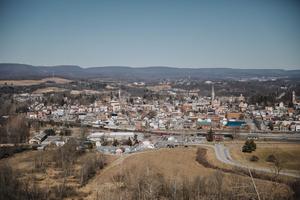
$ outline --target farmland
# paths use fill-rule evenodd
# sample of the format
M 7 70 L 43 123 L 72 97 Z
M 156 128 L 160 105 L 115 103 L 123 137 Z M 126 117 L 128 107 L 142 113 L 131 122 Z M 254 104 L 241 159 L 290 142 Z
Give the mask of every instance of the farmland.
M 50 78 L 46 78 L 37 80 L 0 80 L 0 85 L 5 85 L 22 86 L 28 86 L 37 85 L 48 82 L 53 82 L 59 84 L 65 84 L 70 82 L 72 81 L 67 79 L 56 77 L 48 77 Z

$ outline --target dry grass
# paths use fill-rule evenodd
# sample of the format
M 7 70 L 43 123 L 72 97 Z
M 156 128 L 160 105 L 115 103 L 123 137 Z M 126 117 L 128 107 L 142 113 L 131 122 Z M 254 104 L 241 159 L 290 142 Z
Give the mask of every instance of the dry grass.
M 44 87 L 46 88 L 41 88 L 34 91 L 33 93 L 37 94 L 48 93 L 55 93 L 67 91 L 65 89 L 56 87 Z
M 113 177 L 119 174 L 133 173 L 137 176 L 150 170 L 154 171 L 164 176 L 168 180 L 175 180 L 179 181 L 188 180 L 192 180 L 196 177 L 211 177 L 217 170 L 206 168 L 198 163 L 195 159 L 197 148 L 177 148 L 173 149 L 162 149 L 154 151 L 143 152 L 135 154 L 125 155 L 121 156 L 105 169 L 96 175 L 94 179 L 82 189 L 82 192 L 90 194 L 86 199 L 95 199 L 95 195 L 101 195 L 109 190 L 114 190 Z M 243 180 L 249 183 L 249 187 L 252 187 L 250 178 L 242 176 L 220 172 L 223 177 L 225 182 L 232 182 L 233 179 L 238 179 Z M 265 186 L 270 187 L 275 187 L 272 182 L 260 180 L 255 181 L 262 191 Z M 212 149 L 208 148 L 208 156 L 210 161 L 218 162 L 214 154 Z M 280 191 L 284 193 L 289 191 L 286 186 L 282 185 L 280 187 Z
M 175 149 L 162 149 L 154 151 L 149 151 L 126 155 L 121 156 L 116 160 L 112 164 L 102 171 L 88 184 L 82 189 L 83 192 L 91 194 L 89 198 L 93 199 L 95 196 L 97 191 L 104 191 L 108 188 L 112 188 L 112 181 L 113 177 L 121 173 L 126 173 L 124 172 L 130 171 L 136 174 L 139 174 L 149 169 L 153 169 L 159 173 L 163 174 L 167 179 L 179 179 L 186 178 L 191 179 L 197 176 L 206 176 L 211 174 L 214 170 L 205 168 L 197 163 L 195 159 L 197 148 L 177 148 Z
M 32 163 L 34 162 L 34 156 L 39 152 L 35 151 L 26 151 L 24 152 L 15 154 L 12 156 L 11 157 L 0 160 L 0 162 L 8 163 L 12 166 L 17 170 L 20 170 L 27 173 L 32 171 L 34 167 Z
M 61 78 L 57 77 L 48 77 L 50 78 L 46 78 L 39 80 L 0 80 L 0 85 L 5 85 L 3 84 L 11 85 L 11 84 L 15 86 L 25 86 L 38 85 L 44 83 L 48 81 L 50 81 L 54 82 L 58 84 L 63 84 L 71 82 L 71 80 Z
M 279 158 L 279 160 L 281 160 L 283 164 L 283 168 L 289 170 L 300 170 L 300 144 L 288 143 L 269 143 L 257 142 L 257 148 L 254 152 L 250 153 L 245 153 L 241 152 L 241 148 L 243 145 L 243 143 L 229 144 L 226 145 L 229 147 L 232 158 L 242 163 L 252 166 L 268 167 L 272 167 L 272 163 L 266 162 L 266 158 L 270 155 L 272 154 Z M 254 156 L 253 155 L 257 156 L 260 159 L 256 162 L 253 162 L 249 161 L 250 157 Z
M 46 164 L 51 158 L 51 150 L 46 152 L 36 151 L 27 151 L 20 153 L 15 154 L 11 157 L 0 160 L 0 164 L 9 164 L 14 170 L 18 172 L 19 176 L 18 177 L 19 180 L 31 180 L 35 182 L 39 188 L 42 188 L 45 192 L 52 188 L 57 187 L 63 183 L 64 179 L 62 175 L 63 172 L 62 169 L 54 167 L 52 163 L 43 171 L 37 171 L 35 168 L 35 159 L 38 155 L 42 155 Z M 79 174 L 77 173 L 82 165 L 82 164 L 86 162 L 88 156 L 96 156 L 97 152 L 88 152 L 78 158 L 77 162 L 73 165 L 75 173 L 73 174 Z M 66 177 L 66 185 L 71 188 L 73 188 L 76 192 L 80 188 L 80 184 L 78 179 L 75 175 L 71 175 Z M 105 158 L 108 165 L 116 159 L 116 156 L 105 155 Z M 77 192 L 78 197 L 71 197 L 71 199 L 83 198 L 86 194 Z
M 168 178 L 179 178 L 183 177 L 192 178 L 198 175 L 209 175 L 213 170 L 205 168 L 197 163 L 195 159 L 196 153 L 197 148 L 178 148 L 174 149 L 162 149 L 155 151 L 148 151 L 135 154 L 125 155 L 121 158 L 122 162 L 101 173 L 101 179 L 97 180 L 103 182 L 110 181 L 112 176 L 113 176 L 121 171 L 133 170 L 137 171 L 141 170 L 145 170 L 148 168 L 156 169 L 158 173 L 162 174 Z
M 100 94 L 101 92 L 94 90 L 71 90 L 70 94 L 75 95 L 85 94 L 89 95 L 96 94 Z
M 197 148 L 177 148 L 173 149 L 163 149 L 152 151 L 148 151 L 120 156 L 106 156 L 108 165 L 104 169 L 99 171 L 85 186 L 81 188 L 76 177 L 68 177 L 67 182 L 68 186 L 76 189 L 78 196 L 72 196 L 67 199 L 95 199 L 97 192 L 100 196 L 109 191 L 113 193 L 116 186 L 113 180 L 116 175 L 130 173 L 134 176 L 138 176 L 146 173 L 150 170 L 160 174 L 166 178 L 166 180 L 176 180 L 180 181 L 185 180 L 193 180 L 197 177 L 213 177 L 217 170 L 204 167 L 195 160 Z M 34 176 L 39 187 L 46 189 L 50 187 L 56 186 L 62 182 L 59 176 L 60 171 L 55 168 L 47 168 L 46 172 L 36 172 L 34 169 L 34 157 L 41 152 L 35 151 L 29 151 L 17 154 L 9 158 L 0 160 L 0 162 L 8 162 L 16 169 L 20 171 L 22 175 L 20 178 L 29 178 Z M 261 193 L 267 192 L 263 188 L 271 188 L 278 193 L 283 194 L 290 195 L 290 191 L 287 186 L 280 184 L 275 184 L 269 181 L 255 180 Z M 235 184 L 234 180 L 238 180 L 242 183 L 246 183 L 248 187 L 252 187 L 252 183 L 248 177 L 220 172 L 220 174 L 224 179 L 224 185 L 228 188 L 230 184 Z M 208 153 L 209 161 L 218 162 L 215 157 L 213 150 L 209 148 Z M 85 162 L 85 157 L 96 152 L 91 152 L 78 158 L 78 163 Z M 79 167 L 75 166 L 75 170 Z M 240 183 L 236 181 L 236 184 Z

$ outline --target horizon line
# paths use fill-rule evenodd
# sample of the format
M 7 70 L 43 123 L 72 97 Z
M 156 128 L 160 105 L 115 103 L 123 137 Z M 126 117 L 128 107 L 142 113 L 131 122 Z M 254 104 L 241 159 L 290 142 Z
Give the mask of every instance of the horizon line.
M 49 65 L 36 65 L 24 63 L 4 62 L 0 62 L 0 65 L 7 64 L 13 65 L 11 64 L 20 65 L 25 65 L 35 67 L 60 67 L 64 66 L 71 67 L 78 67 L 82 69 L 98 68 L 113 67 L 135 68 L 139 69 L 142 68 L 159 68 L 159 67 L 163 68 L 167 68 L 186 69 L 231 69 L 250 70 L 285 70 L 287 71 L 300 70 L 300 66 L 297 70 L 296 66 L 291 68 L 292 67 L 282 68 L 278 68 L 260 67 L 262 68 L 254 67 L 253 68 L 249 67 L 244 68 L 238 67 L 228 67 L 224 66 L 216 67 L 190 67 L 192 66 L 186 67 L 171 66 L 161 65 L 154 65 L 138 66 L 118 65 L 113 65 L 93 66 L 86 66 L 73 64 L 69 64 Z

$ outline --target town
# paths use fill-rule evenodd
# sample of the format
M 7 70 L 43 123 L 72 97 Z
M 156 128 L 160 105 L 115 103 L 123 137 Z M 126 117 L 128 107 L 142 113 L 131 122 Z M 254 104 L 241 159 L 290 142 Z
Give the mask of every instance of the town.
M 259 0 L 245 1 L 234 0 L 228 1 L 130 0 L 126 1 L 106 0 L 43 0 L 0 0 L 0 200 L 295 200 L 300 199 L 300 40 L 300 1 L 290 0 L 263 1 Z
M 37 93 L 31 94 L 27 93 L 17 94 L 14 95 L 14 100 L 21 102 L 27 101 L 31 101 L 27 114 L 27 118 L 40 121 L 49 121 L 64 123 L 75 123 L 95 127 L 103 127 L 108 129 L 133 130 L 141 131 L 150 130 L 165 131 L 200 130 L 207 130 L 211 128 L 222 131 L 232 131 L 234 127 L 246 132 L 282 132 L 291 133 L 300 131 L 300 116 L 298 110 L 300 105 L 296 100 L 295 91 L 290 99 L 295 107 L 289 107 L 280 101 L 277 105 L 261 107 L 247 103 L 243 95 L 237 96 L 226 96 L 216 97 L 212 83 L 212 89 L 211 96 L 199 97 L 199 91 L 193 91 L 179 90 L 170 87 L 166 84 L 154 86 L 154 94 L 158 95 L 161 93 L 168 95 L 165 99 L 157 100 L 151 100 L 141 97 L 131 97 L 126 94 L 123 97 L 120 89 L 113 93 L 107 92 L 101 95 L 99 99 L 87 105 L 76 102 L 72 102 L 68 97 L 64 97 L 59 104 L 44 104 L 46 97 L 43 93 Z M 100 92 L 94 91 L 89 91 L 91 95 L 95 96 Z M 80 95 L 83 93 L 77 93 L 71 90 L 70 95 Z M 90 94 L 86 93 L 87 97 Z
M 70 156 L 72 151 L 77 154 L 94 155 L 89 158 L 89 166 L 81 166 L 82 170 L 92 169 L 96 170 L 114 156 L 119 157 L 116 161 L 145 153 L 158 152 L 163 152 L 167 149 L 182 152 L 193 152 L 194 148 L 203 149 L 199 152 L 198 162 L 204 166 L 217 167 L 208 163 L 204 150 L 213 149 L 216 158 L 219 162 L 240 170 L 251 169 L 259 173 L 267 173 L 295 178 L 299 178 L 298 165 L 298 160 L 292 156 L 295 163 L 291 165 L 283 164 L 289 161 L 282 161 L 277 165 L 272 159 L 282 160 L 281 153 L 272 153 L 274 144 L 280 149 L 291 148 L 291 152 L 297 152 L 300 139 L 300 104 L 296 92 L 290 88 L 282 87 L 282 81 L 266 80 L 259 80 L 267 87 L 278 87 L 278 96 L 270 100 L 267 95 L 257 98 L 257 94 L 252 95 L 243 87 L 256 88 L 257 80 L 216 81 L 208 80 L 201 81 L 185 79 L 178 81 L 167 80 L 146 82 L 99 80 L 73 80 L 54 77 L 40 81 L 36 84 L 34 80 L 29 84 L 17 80 L 13 82 L 2 81 L 1 112 L 1 159 L 13 158 L 26 152 L 33 154 L 36 161 L 44 163 L 44 158 L 40 157 L 40 153 L 46 157 L 53 157 L 58 151 Z M 79 181 L 79 185 L 86 184 L 95 171 L 87 171 Z M 41 165 L 36 163 L 33 170 L 38 170 L 46 164 Z M 97 154 L 107 156 L 105 160 L 98 158 Z M 62 162 L 66 158 L 52 158 Z M 22 84 L 26 84 L 26 94 L 24 90 Z M 256 152 L 266 152 L 258 156 Z M 57 162 L 51 159 L 48 163 Z M 231 87 L 236 84 L 236 88 Z
M 54 134 L 63 134 L 68 131 L 66 138 L 72 136 L 72 131 L 66 127 L 79 127 L 85 135 L 87 142 L 94 143 L 99 150 L 114 153 L 120 153 L 120 148 L 112 147 L 113 142 L 103 148 L 103 143 L 107 144 L 106 140 L 122 140 L 127 148 L 128 138 L 131 145 L 135 136 L 142 142 L 138 149 L 176 146 L 180 144 L 184 146 L 194 141 L 201 143 L 206 141 L 207 132 L 213 129 L 215 141 L 251 138 L 258 139 L 269 139 L 286 140 L 300 140 L 300 104 L 297 100 L 296 93 L 292 91 L 289 105 L 277 101 L 273 106 L 267 105 L 263 107 L 256 104 L 250 104 L 242 94 L 235 96 L 218 96 L 218 84 L 208 80 L 203 82 L 208 88 L 210 95 L 206 96 L 201 95 L 201 90 L 193 89 L 193 90 L 177 88 L 170 82 L 161 82 L 148 84 L 144 82 L 136 82 L 128 83 L 112 82 L 101 82 L 102 89 L 98 90 L 87 89 L 79 90 L 72 90 L 65 86 L 48 83 L 47 87 L 34 90 L 32 93 L 25 93 L 13 94 L 13 100 L 21 104 L 26 102 L 25 117 L 34 123 L 34 127 L 31 132 L 32 138 L 28 141 L 42 146 L 38 149 L 45 149 L 47 145 L 57 142 L 61 145 L 62 137 L 49 136 L 45 133 L 42 126 L 50 128 L 44 124 L 52 125 Z M 131 150 L 122 148 L 124 153 L 136 151 L 136 147 Z M 166 137 L 167 141 L 162 146 L 161 137 Z M 140 95 L 135 92 L 142 91 Z M 82 99 L 87 99 L 83 103 Z

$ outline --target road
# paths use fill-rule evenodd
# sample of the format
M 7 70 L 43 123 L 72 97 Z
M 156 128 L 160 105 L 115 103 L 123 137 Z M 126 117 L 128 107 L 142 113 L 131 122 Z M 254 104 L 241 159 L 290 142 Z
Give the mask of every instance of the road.
M 270 133 L 260 133 L 252 132 L 251 134 L 249 133 L 239 133 L 239 135 L 246 138 L 247 137 L 250 135 L 255 135 L 260 139 L 276 140 L 283 141 L 300 141 L 300 133 L 276 133 L 278 134 Z
M 231 155 L 230 154 L 229 149 L 222 144 L 215 144 L 214 146 L 212 145 L 206 145 L 204 146 L 209 146 L 213 148 L 214 148 L 217 159 L 222 162 L 230 165 L 242 168 L 246 168 L 246 169 L 250 168 L 252 170 L 270 173 L 274 173 L 274 170 L 268 168 L 247 166 L 240 163 L 232 159 Z M 300 173 L 299 171 L 291 170 L 282 170 L 280 173 L 280 175 L 290 176 L 291 177 L 300 178 Z

